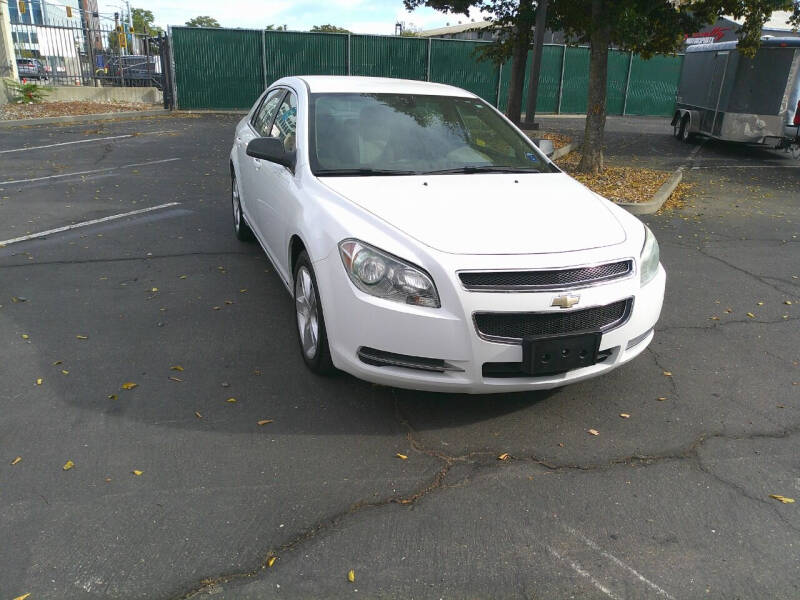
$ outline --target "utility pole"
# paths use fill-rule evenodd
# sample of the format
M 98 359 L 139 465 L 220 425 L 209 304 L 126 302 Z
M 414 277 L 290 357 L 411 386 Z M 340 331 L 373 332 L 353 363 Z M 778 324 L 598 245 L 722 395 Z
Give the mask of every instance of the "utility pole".
M 8 78 L 18 82 L 18 75 L 15 52 L 11 34 L 10 15 L 8 4 L 4 2 L 0 2 L 0 79 Z M 0 105 L 8 103 L 6 88 L 4 84 L 0 84 Z
M 525 115 L 523 125 L 529 129 L 538 129 L 539 125 L 535 121 L 541 62 L 543 49 L 543 43 L 546 26 L 546 18 L 547 14 L 548 0 L 538 0 L 537 5 L 535 19 L 535 33 L 533 57 L 532 63 L 530 67 Z

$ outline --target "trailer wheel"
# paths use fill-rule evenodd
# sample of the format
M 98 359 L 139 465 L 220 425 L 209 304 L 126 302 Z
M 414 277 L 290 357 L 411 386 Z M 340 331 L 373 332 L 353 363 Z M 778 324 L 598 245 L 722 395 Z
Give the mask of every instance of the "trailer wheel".
M 692 141 L 694 134 L 689 131 L 689 115 L 685 115 L 681 120 L 680 127 L 679 136 L 682 141 L 688 143 Z
M 681 140 L 682 138 L 682 119 L 676 118 L 673 127 L 673 134 L 676 139 Z

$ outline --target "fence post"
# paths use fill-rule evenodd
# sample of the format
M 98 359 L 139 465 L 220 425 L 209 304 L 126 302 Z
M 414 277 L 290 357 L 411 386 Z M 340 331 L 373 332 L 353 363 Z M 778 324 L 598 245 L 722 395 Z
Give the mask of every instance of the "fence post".
M 173 44 L 174 38 L 172 34 L 172 27 L 168 25 L 168 39 L 167 43 L 168 53 L 168 62 L 171 75 L 171 83 L 172 93 L 171 100 L 173 109 L 179 109 L 179 98 L 176 77 L 176 70 Z
M 351 69 L 351 34 L 347 32 L 346 62 L 347 61 L 346 69 L 346 73 L 348 76 L 352 74 Z
M 263 84 L 262 89 L 265 90 L 268 85 L 266 78 L 266 66 L 267 62 L 266 57 L 266 45 L 265 41 L 266 35 L 266 30 L 262 30 L 262 66 L 262 80 Z
M 561 110 L 563 89 L 565 69 L 566 51 L 567 47 L 565 43 L 562 47 L 562 55 L 561 70 L 559 86 L 559 90 L 558 101 L 556 110 L 556 114 L 560 114 Z
M 501 62 L 498 66 L 498 77 L 496 95 L 495 106 L 499 111 L 500 105 L 501 86 L 502 78 L 502 70 L 503 66 Z
M 431 57 L 431 48 L 432 38 L 428 36 L 427 53 L 426 76 L 426 81 L 430 81 Z
M 634 55 L 633 52 L 630 52 L 630 56 L 628 69 L 627 73 L 625 90 L 623 106 L 622 115 L 623 116 L 625 115 L 626 111 L 628 97 L 630 78 L 632 66 L 633 58 Z

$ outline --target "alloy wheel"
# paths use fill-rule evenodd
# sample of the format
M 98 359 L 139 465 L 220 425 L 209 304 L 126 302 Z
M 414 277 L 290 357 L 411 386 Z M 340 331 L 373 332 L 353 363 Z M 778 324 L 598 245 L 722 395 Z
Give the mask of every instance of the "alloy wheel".
M 298 270 L 295 282 L 295 296 L 297 323 L 303 352 L 308 359 L 313 359 L 317 353 L 319 341 L 319 316 L 317 298 L 311 275 L 307 267 L 303 266 Z

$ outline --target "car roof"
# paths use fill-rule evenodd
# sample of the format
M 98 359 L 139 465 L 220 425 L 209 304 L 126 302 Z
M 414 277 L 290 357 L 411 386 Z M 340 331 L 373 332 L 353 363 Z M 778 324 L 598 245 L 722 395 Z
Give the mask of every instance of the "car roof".
M 307 85 L 310 93 L 388 93 L 469 97 L 476 97 L 472 93 L 457 87 L 442 84 L 423 81 L 391 78 L 355 76 L 329 76 L 309 75 L 283 78 L 272 84 L 287 83 L 298 80 Z

